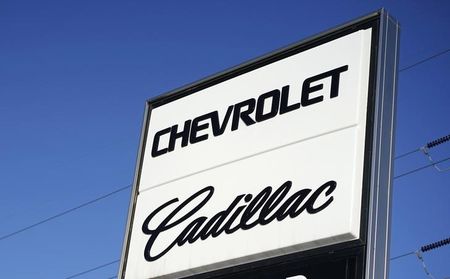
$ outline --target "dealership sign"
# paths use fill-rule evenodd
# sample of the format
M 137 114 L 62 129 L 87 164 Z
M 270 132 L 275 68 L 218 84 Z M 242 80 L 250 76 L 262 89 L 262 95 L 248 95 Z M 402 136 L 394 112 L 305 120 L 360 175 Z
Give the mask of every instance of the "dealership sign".
M 369 184 L 373 161 L 374 114 L 376 110 L 375 81 L 377 53 L 375 47 L 379 42 L 379 15 L 356 24 L 360 28 L 343 28 L 296 45 L 148 102 L 130 212 L 129 221 L 121 266 L 121 278 L 174 278 L 192 276 L 239 265 L 276 258 L 280 256 L 345 244 L 356 245 L 367 244 L 368 217 L 370 213 Z

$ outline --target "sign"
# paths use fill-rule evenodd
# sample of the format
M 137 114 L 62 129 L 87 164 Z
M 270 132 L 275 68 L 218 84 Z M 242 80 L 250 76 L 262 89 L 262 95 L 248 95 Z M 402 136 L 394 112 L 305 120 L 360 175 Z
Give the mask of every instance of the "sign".
M 374 67 L 374 47 L 378 41 L 378 25 L 361 23 L 359 28 L 339 32 L 300 44 L 172 93 L 149 101 L 147 109 L 130 213 L 129 224 L 121 267 L 121 278 L 174 278 L 190 276 L 277 257 L 347 243 L 361 243 L 366 233 L 366 180 L 371 148 L 373 103 L 372 78 Z

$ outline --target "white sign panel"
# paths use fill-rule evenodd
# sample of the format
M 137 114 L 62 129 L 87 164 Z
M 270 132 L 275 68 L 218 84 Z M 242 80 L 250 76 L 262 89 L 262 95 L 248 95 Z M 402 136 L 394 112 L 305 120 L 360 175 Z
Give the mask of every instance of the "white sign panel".
M 245 73 L 153 108 L 151 103 L 140 177 L 125 269 L 125 278 L 139 279 L 186 276 L 253 261 L 357 239 L 360 238 L 361 204 L 371 41 L 371 29 L 360 30 Z

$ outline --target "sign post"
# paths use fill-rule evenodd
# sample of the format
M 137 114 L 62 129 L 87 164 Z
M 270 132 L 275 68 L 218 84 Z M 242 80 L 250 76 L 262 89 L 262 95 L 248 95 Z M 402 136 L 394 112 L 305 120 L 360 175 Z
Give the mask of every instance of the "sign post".
M 219 74 L 148 101 L 144 121 L 120 269 L 119 278 L 296 278 L 387 278 L 391 174 L 392 164 L 398 41 L 398 24 L 382 10 L 378 12 Z

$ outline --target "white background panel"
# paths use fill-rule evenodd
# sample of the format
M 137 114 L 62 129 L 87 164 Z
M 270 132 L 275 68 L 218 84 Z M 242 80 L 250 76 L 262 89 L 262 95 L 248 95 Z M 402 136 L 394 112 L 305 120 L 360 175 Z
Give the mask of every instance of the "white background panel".
M 365 134 L 371 30 L 357 32 L 250 72 L 152 110 L 138 196 L 132 229 L 126 269 L 126 278 L 151 278 L 170 274 L 187 275 L 297 251 L 304 250 L 359 238 L 362 180 Z M 164 256 L 153 262 L 147 262 L 144 258 L 144 249 L 149 237 L 142 232 L 142 224 L 146 217 L 160 205 L 174 198 L 179 198 L 181 202 L 201 189 L 209 185 L 215 186 L 214 196 L 200 211 L 180 225 L 160 235 L 153 254 L 167 245 L 194 219 L 201 216 L 210 217 L 229 206 L 237 195 L 249 193 L 256 195 L 265 187 L 270 185 L 275 189 L 289 179 L 294 184 L 288 195 L 304 188 L 316 189 L 329 180 L 337 181 L 337 188 L 332 194 L 334 201 L 325 209 L 314 215 L 305 212 L 293 219 L 287 218 L 280 222 L 274 221 L 264 226 L 259 225 L 249 230 L 240 230 L 230 235 L 225 234 L 179 247 L 175 246 Z M 349 69 L 340 76 L 339 97 L 329 99 L 330 78 L 322 80 L 325 89 L 317 93 L 325 96 L 323 102 L 296 110 L 247 127 L 241 121 L 239 130 L 231 132 L 229 126 L 224 134 L 214 139 L 209 128 L 210 139 L 182 148 L 178 144 L 174 151 L 155 158 L 149 156 L 154 133 L 175 124 L 182 126 L 185 121 L 215 110 L 223 117 L 228 106 L 287 85 L 291 86 L 290 102 L 299 102 L 302 82 L 307 78 L 347 64 Z M 172 205 L 155 218 L 149 227 L 155 228 L 177 205 Z

